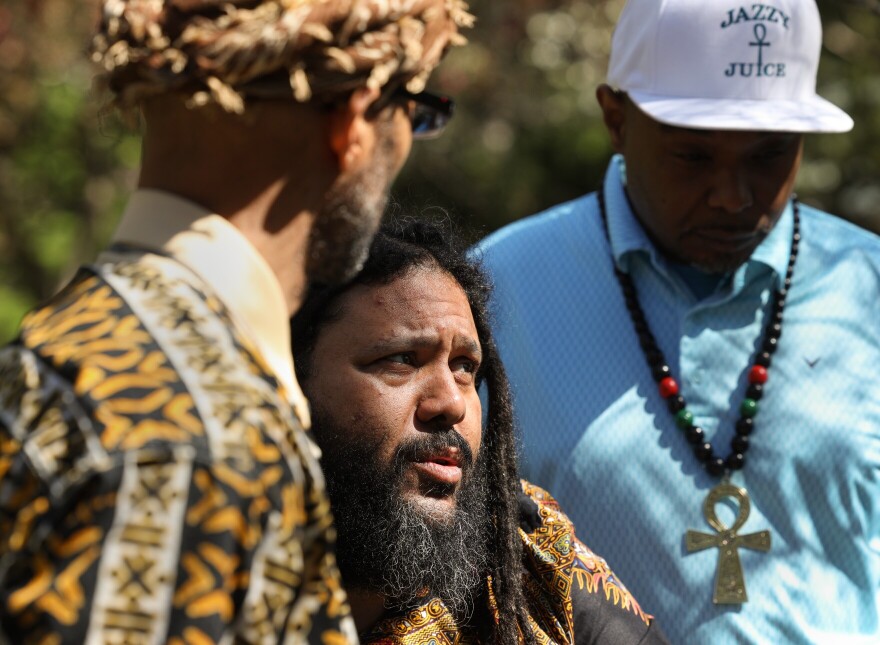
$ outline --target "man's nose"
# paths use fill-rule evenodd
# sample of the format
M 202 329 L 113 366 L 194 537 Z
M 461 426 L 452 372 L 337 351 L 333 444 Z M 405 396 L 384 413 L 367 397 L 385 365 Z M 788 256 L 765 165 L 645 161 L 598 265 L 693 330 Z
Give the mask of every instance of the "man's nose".
M 416 413 L 418 420 L 424 423 L 433 423 L 448 427 L 459 423 L 464 419 L 466 412 L 466 402 L 461 387 L 456 381 L 452 372 L 448 369 L 438 369 L 427 375 Z
M 722 168 L 716 172 L 709 197 L 709 205 L 714 208 L 718 208 L 732 214 L 739 213 L 753 205 L 753 195 L 748 173 L 741 168 Z

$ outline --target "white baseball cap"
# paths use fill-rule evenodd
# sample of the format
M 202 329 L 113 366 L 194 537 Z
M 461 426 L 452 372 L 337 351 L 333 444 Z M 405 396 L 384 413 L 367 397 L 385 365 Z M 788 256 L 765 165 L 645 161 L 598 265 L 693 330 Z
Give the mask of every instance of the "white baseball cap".
M 845 132 L 853 128 L 853 121 L 845 112 L 816 94 L 816 79 L 822 40 L 822 26 L 815 0 L 766 0 L 762 4 L 746 0 L 628 0 L 614 31 L 608 76 L 608 84 L 627 93 L 638 107 L 658 122 L 676 126 L 701 129 L 809 132 Z

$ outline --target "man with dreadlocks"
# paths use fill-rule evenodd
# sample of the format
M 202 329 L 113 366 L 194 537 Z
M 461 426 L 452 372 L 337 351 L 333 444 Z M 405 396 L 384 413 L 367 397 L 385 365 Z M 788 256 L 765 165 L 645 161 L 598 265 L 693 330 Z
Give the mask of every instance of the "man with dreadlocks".
M 308 282 L 340 283 L 359 269 L 382 212 L 388 187 L 407 156 L 413 135 L 436 132 L 450 115 L 451 102 L 422 92 L 429 74 L 471 19 L 461 0 L 106 0 L 92 54 L 118 107 L 142 113 L 145 126 L 141 175 L 111 247 L 48 302 L 25 318 L 18 339 L 0 352 L 0 642 L 29 643 L 347 643 L 357 639 L 335 561 L 333 528 L 315 445 L 306 433 L 308 410 L 293 374 L 288 323 Z
M 417 645 L 433 643 L 606 643 L 616 645 L 666 642 L 659 630 L 601 559 L 575 538 L 572 525 L 547 492 L 518 479 L 508 384 L 491 336 L 487 315 L 488 282 L 478 266 L 468 259 L 446 226 L 411 220 L 385 226 L 375 240 L 363 271 L 344 287 L 313 289 L 292 323 L 297 374 L 313 405 L 315 437 L 323 451 L 323 465 L 337 522 L 339 562 L 359 631 L 366 642 Z M 488 409 L 484 425 L 478 386 L 486 381 Z

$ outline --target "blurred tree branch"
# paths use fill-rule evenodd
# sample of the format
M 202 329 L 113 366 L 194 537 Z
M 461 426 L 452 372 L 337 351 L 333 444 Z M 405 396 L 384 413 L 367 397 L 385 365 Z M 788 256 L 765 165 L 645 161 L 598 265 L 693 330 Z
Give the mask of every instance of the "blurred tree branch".
M 847 3 L 864 8 L 870 11 L 879 16 L 880 16 L 880 0 L 845 0 Z
M 470 0 L 479 21 L 467 47 L 454 51 L 431 82 L 434 87 L 457 98 L 458 111 L 443 138 L 418 144 L 394 190 L 406 202 L 444 207 L 472 228 L 485 232 L 596 188 L 612 152 L 593 97 L 596 85 L 604 80 L 612 29 L 625 0 Z M 100 122 L 97 102 L 90 95 L 92 69 L 84 54 L 101 0 L 0 0 L 0 341 L 11 336 L 23 311 L 49 295 L 80 261 L 89 261 L 108 237 L 132 187 L 139 148 L 136 134 Z M 809 137 L 807 154 L 799 176 L 798 193 L 808 202 L 880 231 L 880 66 L 880 0 L 817 0 L 825 29 L 819 92 L 848 111 L 857 123 L 852 134 Z

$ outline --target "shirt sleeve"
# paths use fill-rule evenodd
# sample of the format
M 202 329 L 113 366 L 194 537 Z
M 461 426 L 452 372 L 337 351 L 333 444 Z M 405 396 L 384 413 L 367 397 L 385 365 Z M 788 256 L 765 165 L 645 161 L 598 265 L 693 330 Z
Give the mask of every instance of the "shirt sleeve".
M 576 537 L 573 525 L 549 493 L 523 480 L 519 498 L 527 575 L 543 583 L 543 602 L 533 601 L 536 606 L 555 607 L 553 622 L 565 625 L 569 640 L 579 645 L 597 645 L 605 642 L 620 645 L 651 645 L 668 643 L 652 616 L 643 611 L 636 600 L 601 557 L 594 553 Z M 526 589 L 538 589 L 537 585 L 527 585 Z M 536 615 L 540 616 L 547 611 L 537 611 Z
M 574 536 L 574 530 L 572 526 L 572 543 L 575 556 L 572 569 L 574 581 L 571 594 L 575 641 L 579 645 L 609 643 L 630 643 L 643 645 L 666 644 L 667 639 L 653 617 L 643 611 L 636 600 L 603 559 L 595 554 Z
M 3 446 L 0 467 L 0 589 L 0 629 L 10 642 L 48 642 L 63 643 L 84 642 L 97 584 L 96 574 L 113 520 L 120 470 L 115 469 L 93 474 L 80 484 L 70 488 L 61 495 L 53 494 L 50 484 L 40 478 L 26 453 L 29 444 L 19 440 L 7 424 L 0 422 L 0 440 Z

